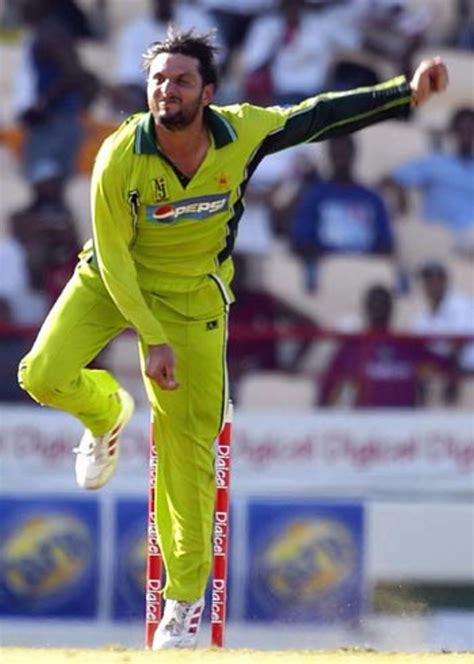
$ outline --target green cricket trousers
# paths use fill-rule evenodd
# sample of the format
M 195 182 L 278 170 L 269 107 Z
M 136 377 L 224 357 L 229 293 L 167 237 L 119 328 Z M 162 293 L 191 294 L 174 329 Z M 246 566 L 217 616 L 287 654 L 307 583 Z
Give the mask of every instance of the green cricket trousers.
M 140 360 L 144 380 L 153 415 L 154 437 L 158 455 L 156 514 L 160 543 L 167 576 L 164 594 L 166 598 L 193 602 L 203 596 L 211 568 L 212 558 L 211 543 L 215 493 L 214 466 L 214 441 L 222 425 L 227 400 L 226 353 L 228 307 L 221 298 L 216 309 L 216 298 L 212 298 L 212 309 L 196 318 L 185 317 L 172 307 L 173 296 L 164 298 L 144 292 L 147 304 L 163 325 L 166 335 L 176 354 L 176 377 L 180 387 L 175 391 L 163 391 L 143 374 L 147 346 L 140 340 Z M 109 296 L 97 272 L 82 261 L 46 319 L 31 350 L 20 363 L 19 384 L 39 403 L 68 411 L 96 435 L 101 435 L 112 427 L 118 415 L 118 404 L 113 395 L 120 385 L 108 371 L 85 368 L 112 339 L 129 325 Z M 179 294 L 181 308 L 183 298 L 193 298 L 191 309 L 195 312 L 199 294 Z M 217 288 L 210 278 L 209 288 Z

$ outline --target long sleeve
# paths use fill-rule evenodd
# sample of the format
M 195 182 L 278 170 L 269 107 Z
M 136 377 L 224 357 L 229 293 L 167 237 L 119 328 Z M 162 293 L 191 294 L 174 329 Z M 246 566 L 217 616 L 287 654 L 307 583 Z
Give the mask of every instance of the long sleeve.
M 260 147 L 261 156 L 304 142 L 316 142 L 351 133 L 376 123 L 393 118 L 403 118 L 408 116 L 410 112 L 411 96 L 410 87 L 404 76 L 400 76 L 375 86 L 360 88 L 339 93 L 326 93 L 307 99 L 296 105 L 285 109 L 277 107 L 265 109 L 267 116 L 267 126 L 273 122 L 274 126 L 270 131 Z
M 106 141 L 99 152 L 94 169 L 92 179 L 91 194 L 94 253 L 100 274 L 109 293 L 121 312 L 147 344 L 158 344 L 167 342 L 162 326 L 149 309 L 138 284 L 136 270 L 130 251 L 134 238 L 135 231 L 134 224 L 133 198 L 127 202 L 124 169 L 118 156 L 111 151 L 112 141 Z

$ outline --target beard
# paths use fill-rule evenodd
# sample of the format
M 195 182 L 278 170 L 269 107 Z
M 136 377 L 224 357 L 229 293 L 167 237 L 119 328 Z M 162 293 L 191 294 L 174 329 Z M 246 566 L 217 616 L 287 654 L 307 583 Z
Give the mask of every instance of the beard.
M 175 111 L 165 108 L 160 107 L 160 103 L 152 102 L 151 109 L 157 123 L 162 126 L 171 131 L 178 131 L 190 126 L 200 112 L 202 101 L 202 93 L 196 99 L 185 104 L 181 104 L 181 107 Z

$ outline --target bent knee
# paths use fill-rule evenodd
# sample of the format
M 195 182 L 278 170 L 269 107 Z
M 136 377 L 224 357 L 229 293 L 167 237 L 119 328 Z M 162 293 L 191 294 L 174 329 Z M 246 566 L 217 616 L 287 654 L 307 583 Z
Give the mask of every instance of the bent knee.
M 45 404 L 51 403 L 54 393 L 55 380 L 49 365 L 43 358 L 37 356 L 27 355 L 21 360 L 18 369 L 18 382 L 21 388 L 27 392 L 32 398 L 40 403 Z

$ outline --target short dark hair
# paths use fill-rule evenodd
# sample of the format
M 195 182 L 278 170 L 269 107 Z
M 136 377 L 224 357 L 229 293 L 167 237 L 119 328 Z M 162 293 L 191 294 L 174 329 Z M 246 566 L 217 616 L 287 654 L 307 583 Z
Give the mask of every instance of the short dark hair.
M 447 270 L 443 264 L 437 261 L 427 261 L 419 268 L 418 272 L 418 276 L 423 279 L 438 277 L 443 279 L 447 279 L 448 275 Z
M 154 59 L 161 53 L 180 54 L 194 58 L 199 62 L 199 70 L 203 80 L 204 85 L 213 84 L 217 89 L 218 81 L 218 70 L 215 58 L 218 48 L 213 44 L 214 32 L 203 34 L 197 33 L 193 30 L 182 32 L 178 31 L 171 26 L 168 31 L 166 39 L 152 43 L 143 55 L 144 65 L 144 69 L 148 73 Z

